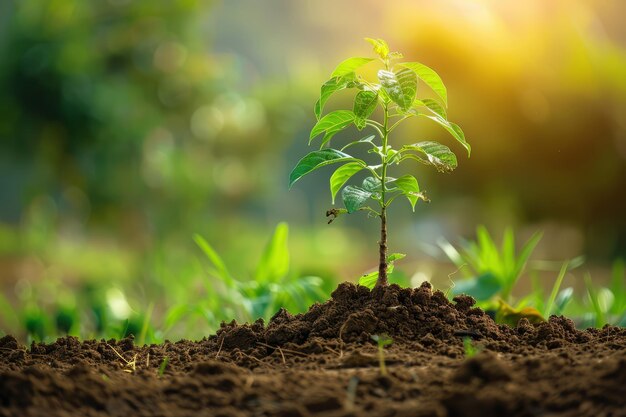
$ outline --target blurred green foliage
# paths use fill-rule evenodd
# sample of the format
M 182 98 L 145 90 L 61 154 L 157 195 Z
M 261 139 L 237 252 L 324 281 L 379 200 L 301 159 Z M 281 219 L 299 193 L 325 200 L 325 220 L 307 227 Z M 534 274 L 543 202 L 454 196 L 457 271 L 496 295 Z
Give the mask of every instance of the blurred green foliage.
M 320 277 L 312 276 L 299 277 L 290 272 L 290 255 L 288 245 L 288 225 L 280 222 L 265 248 L 252 276 L 245 280 L 234 278 L 222 259 L 209 243 L 197 234 L 194 239 L 206 256 L 210 264 L 209 273 L 211 279 L 207 283 L 207 296 L 203 301 L 208 315 L 218 315 L 218 321 L 228 321 L 234 319 L 240 322 L 252 322 L 260 317 L 267 321 L 282 307 L 293 313 L 304 313 L 313 303 L 325 301 L 333 288 L 324 284 Z M 179 306 L 174 306 L 168 315 L 169 318 L 173 312 L 176 317 L 181 309 L 189 312 L 189 304 L 185 302 Z
M 468 278 L 461 281 L 451 289 L 453 294 L 467 294 L 473 296 L 480 302 L 489 302 L 496 295 L 510 304 L 513 289 L 522 274 L 531 255 L 542 236 L 541 233 L 535 233 L 523 246 L 519 254 L 516 253 L 514 232 L 510 227 L 505 230 L 500 248 L 498 248 L 493 239 L 485 227 L 481 225 L 476 229 L 477 240 L 464 242 L 463 248 L 460 252 L 444 238 L 440 239 L 439 244 L 441 248 L 462 273 Z
M 167 308 L 185 299 L 205 278 L 193 246 L 192 235 L 197 232 L 216 242 L 228 230 L 241 248 L 247 249 L 266 233 L 259 197 L 265 196 L 281 173 L 275 172 L 276 158 L 272 150 L 279 147 L 298 119 L 285 117 L 273 102 L 290 103 L 292 91 L 269 84 L 258 90 L 246 81 L 250 70 L 237 55 L 212 52 L 203 24 L 212 11 L 212 3 L 189 0 L 163 1 L 108 1 L 100 2 L 29 0 L 2 5 L 5 24 L 0 30 L 0 191 L 0 261 L 3 314 L 0 329 L 39 338 L 65 333 L 112 336 L 145 333 L 145 314 L 155 304 L 150 320 L 156 323 Z M 218 323 L 206 321 L 183 335 L 197 338 L 216 328 Z M 244 270 L 250 263 L 245 259 L 236 266 Z
M 565 315 L 575 320 L 578 326 L 582 328 L 603 326 L 607 324 L 626 326 L 626 269 L 622 258 L 614 261 L 608 286 L 603 286 L 593 282 L 589 271 L 583 275 L 582 284 L 576 290 L 571 286 L 561 289 L 566 274 L 584 264 L 584 257 L 578 257 L 564 262 L 554 280 L 550 293 L 546 294 L 538 278 L 539 271 L 552 273 L 551 263 L 543 261 L 530 262 L 530 258 L 542 235 L 538 233 L 533 234 L 529 240 L 523 244 L 519 255 L 516 254 L 515 234 L 511 228 L 505 230 L 500 248 L 495 242 L 488 231 L 484 226 L 478 226 L 475 240 L 463 241 L 460 250 L 444 239 L 439 240 L 439 247 L 455 265 L 464 278 L 456 278 L 451 274 L 452 285 L 449 290 L 450 297 L 460 294 L 472 295 L 477 301 L 477 305 L 486 310 L 494 312 L 495 321 L 515 326 L 520 318 L 525 317 L 532 322 L 543 319 L 548 319 L 550 315 Z M 513 293 L 514 287 L 523 275 L 531 276 L 532 287 L 516 298 Z

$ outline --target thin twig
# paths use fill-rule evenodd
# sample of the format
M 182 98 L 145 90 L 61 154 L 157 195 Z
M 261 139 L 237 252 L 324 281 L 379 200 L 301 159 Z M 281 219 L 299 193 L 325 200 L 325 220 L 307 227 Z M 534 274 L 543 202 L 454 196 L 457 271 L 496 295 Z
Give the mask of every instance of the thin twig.
M 342 358 L 343 356 L 343 352 L 344 342 L 342 338 L 343 332 L 348 322 L 347 319 L 340 328 L 339 334 L 340 348 L 340 353 L 339 357 Z
M 324 350 L 325 349 L 339 356 L 341 356 L 340 352 L 337 351 L 327 346 L 324 346 Z
M 239 351 L 235 353 L 242 356 L 243 356 L 247 358 L 252 359 L 256 361 L 260 364 L 265 366 L 269 366 L 268 365 L 264 363 L 259 359 L 255 357 L 244 353 L 244 352 Z
M 221 338 L 220 347 L 219 345 L 218 352 L 216 354 L 215 358 L 217 359 L 219 356 L 222 349 L 222 348 L 224 341 L 224 335 L 222 335 Z
M 126 359 L 114 348 L 109 344 L 107 342 L 106 345 L 125 363 L 125 367 L 129 367 L 131 369 L 124 369 L 125 372 L 133 373 L 136 369 L 136 364 L 137 354 L 135 354 L 132 360 L 133 361 L 130 361 Z
M 260 342 L 257 342 L 257 344 L 271 349 L 276 349 L 281 350 L 281 352 L 285 351 L 284 352 L 302 356 L 303 357 L 308 357 L 309 355 L 305 353 L 296 351 L 294 350 L 286 349 L 275 346 L 271 346 L 271 345 Z

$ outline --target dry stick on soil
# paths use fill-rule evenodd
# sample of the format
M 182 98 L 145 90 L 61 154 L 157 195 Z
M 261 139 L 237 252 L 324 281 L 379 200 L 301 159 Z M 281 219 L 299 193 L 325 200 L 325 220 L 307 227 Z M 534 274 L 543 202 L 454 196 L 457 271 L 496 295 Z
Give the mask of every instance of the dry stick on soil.
M 215 358 L 217 359 L 219 356 L 221 352 L 223 346 L 224 340 L 224 335 L 222 335 L 221 338 L 220 347 L 219 345 L 218 352 L 216 354 Z
M 259 342 L 257 342 L 257 344 L 274 350 L 278 350 L 281 356 L 283 365 L 286 365 L 286 360 L 284 355 L 283 352 L 280 347 L 276 347 Z
M 343 357 L 343 348 L 345 344 L 342 337 L 344 329 L 346 328 L 348 321 L 346 320 L 342 326 L 340 328 L 338 338 L 339 336 L 340 346 L 340 353 L 339 358 Z
M 323 346 L 324 348 L 325 349 L 330 352 L 341 357 L 342 353 L 339 352 L 329 347 L 325 346 Z
M 124 372 L 132 373 L 132 372 L 136 371 L 136 364 L 137 354 L 134 355 L 132 361 L 129 361 L 122 356 L 118 351 L 109 344 L 105 344 L 126 364 L 124 365 L 120 365 L 123 367 L 127 367 L 131 369 L 123 369 Z
M 271 345 L 260 342 L 256 342 L 257 344 L 268 348 L 277 350 L 281 351 L 281 355 L 283 351 L 284 352 L 296 355 L 300 355 L 302 357 L 308 357 L 308 354 L 301 352 L 300 352 L 293 350 L 281 348 L 276 346 L 276 347 Z
M 262 365 L 266 367 L 270 366 L 266 364 L 259 359 L 253 356 L 240 351 L 237 351 L 236 354 L 240 356 L 246 357 L 246 358 L 255 360 L 257 362 Z

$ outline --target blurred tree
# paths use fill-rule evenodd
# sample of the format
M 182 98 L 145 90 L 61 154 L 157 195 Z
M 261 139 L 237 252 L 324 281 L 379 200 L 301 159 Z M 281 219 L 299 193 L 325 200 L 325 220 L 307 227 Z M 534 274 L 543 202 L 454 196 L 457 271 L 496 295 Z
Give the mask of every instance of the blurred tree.
M 199 21 L 206 9 L 203 2 L 186 0 L 141 2 L 116 1 L 100 2 L 28 0 L 10 3 L 8 24 L 4 30 L 0 64 L 0 110 L 4 116 L 0 119 L 0 149 L 6 162 L 3 174 L 19 186 L 0 187 L 1 200 L 21 203 L 4 209 L 2 217 L 16 219 L 24 205 L 40 192 L 51 192 L 55 197 L 69 187 L 75 187 L 85 193 L 95 215 L 105 215 L 108 205 L 125 201 L 131 205 L 141 201 L 144 182 L 154 185 L 159 170 L 167 170 L 168 166 L 156 167 L 149 164 L 172 165 L 176 156 L 175 144 L 189 134 L 189 117 L 211 94 L 214 72 L 210 57 L 205 55 L 200 38 Z

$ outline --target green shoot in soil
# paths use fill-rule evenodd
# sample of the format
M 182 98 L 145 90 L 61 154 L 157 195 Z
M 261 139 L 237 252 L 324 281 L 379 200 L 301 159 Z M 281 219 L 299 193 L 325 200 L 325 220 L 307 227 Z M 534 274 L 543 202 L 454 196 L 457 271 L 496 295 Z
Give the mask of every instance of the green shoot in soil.
M 251 322 L 259 318 L 269 319 L 279 308 L 283 307 L 292 312 L 303 312 L 314 302 L 324 300 L 327 296 L 323 289 L 324 282 L 320 277 L 312 276 L 297 276 L 290 272 L 290 255 L 288 247 L 288 225 L 284 223 L 279 223 L 264 250 L 251 279 L 239 279 L 234 276 L 217 252 L 201 235 L 194 235 L 194 240 L 205 255 L 209 263 L 208 271 L 211 277 L 216 279 L 219 285 L 207 289 L 207 293 L 213 297 L 213 304 L 220 313 L 225 312 L 239 321 Z M 227 315 L 214 316 L 213 320 L 218 321 L 229 319 Z M 182 305 L 183 312 L 189 306 Z
M 372 339 L 377 342 L 378 350 L 379 366 L 381 375 L 386 376 L 387 374 L 386 366 L 385 364 L 384 347 L 393 343 L 393 341 L 388 335 L 383 334 L 381 335 L 371 335 Z
M 387 208 L 399 196 L 406 197 L 414 211 L 417 200 L 429 201 L 413 175 L 403 175 L 397 178 L 390 176 L 389 167 L 410 160 L 433 167 L 440 172 L 451 172 L 457 167 L 457 156 L 446 146 L 434 141 L 424 141 L 407 144 L 395 150 L 390 143 L 391 134 L 404 121 L 413 117 L 423 117 L 440 125 L 465 148 L 469 157 L 471 149 L 460 127 L 447 119 L 447 89 L 435 71 L 418 62 L 396 62 L 403 54 L 390 51 L 386 42 L 381 39 L 366 39 L 373 47 L 383 68 L 378 71 L 378 82 L 371 82 L 354 72 L 375 58 L 352 57 L 341 62 L 333 72 L 330 79 L 322 85 L 320 96 L 314 110 L 318 121 L 310 132 L 309 144 L 317 137 L 323 134 L 319 150 L 309 153 L 300 160 L 290 174 L 290 187 L 304 175 L 331 164 L 342 164 L 329 178 L 332 203 L 339 190 L 343 188 L 341 195 L 345 208 L 328 210 L 327 215 L 333 220 L 341 214 L 362 211 L 380 219 L 379 264 L 375 287 L 388 285 L 388 269 L 390 261 L 387 252 Z M 322 116 L 324 106 L 332 94 L 343 89 L 357 89 L 352 110 L 336 110 Z M 375 134 L 351 142 L 338 149 L 330 147 L 331 138 L 350 125 L 355 125 L 358 130 L 371 129 Z M 363 145 L 369 152 L 380 159 L 372 165 L 345 152 L 348 147 Z M 417 98 L 419 79 L 435 93 L 436 98 Z M 361 170 L 369 175 L 359 185 L 343 185 Z M 376 119 L 371 117 L 379 106 L 382 114 Z
M 543 311 L 542 316 L 546 319 L 548 319 L 559 294 L 567 294 L 565 293 L 559 293 L 561 285 L 569 266 L 569 261 L 565 261 L 562 266 L 556 280 L 554 284 L 550 295 Z M 561 311 L 563 303 L 567 303 L 569 300 L 566 298 L 560 300 L 560 303 L 556 303 Z
M 161 377 L 163 376 L 167 366 L 169 362 L 169 357 L 165 356 L 167 357 L 164 357 L 159 367 L 158 372 L 158 376 Z
M 463 340 L 464 352 L 465 358 L 471 358 L 475 356 L 480 350 L 480 348 L 476 347 L 473 343 L 472 339 L 469 337 L 464 337 Z
M 591 279 L 591 275 L 587 272 L 584 276 L 584 281 L 587 292 L 587 297 L 591 303 L 594 314 L 595 320 L 595 327 L 600 328 L 606 324 L 606 317 L 607 307 L 606 296 L 607 292 L 602 288 L 599 290 L 595 288 L 593 284 Z

